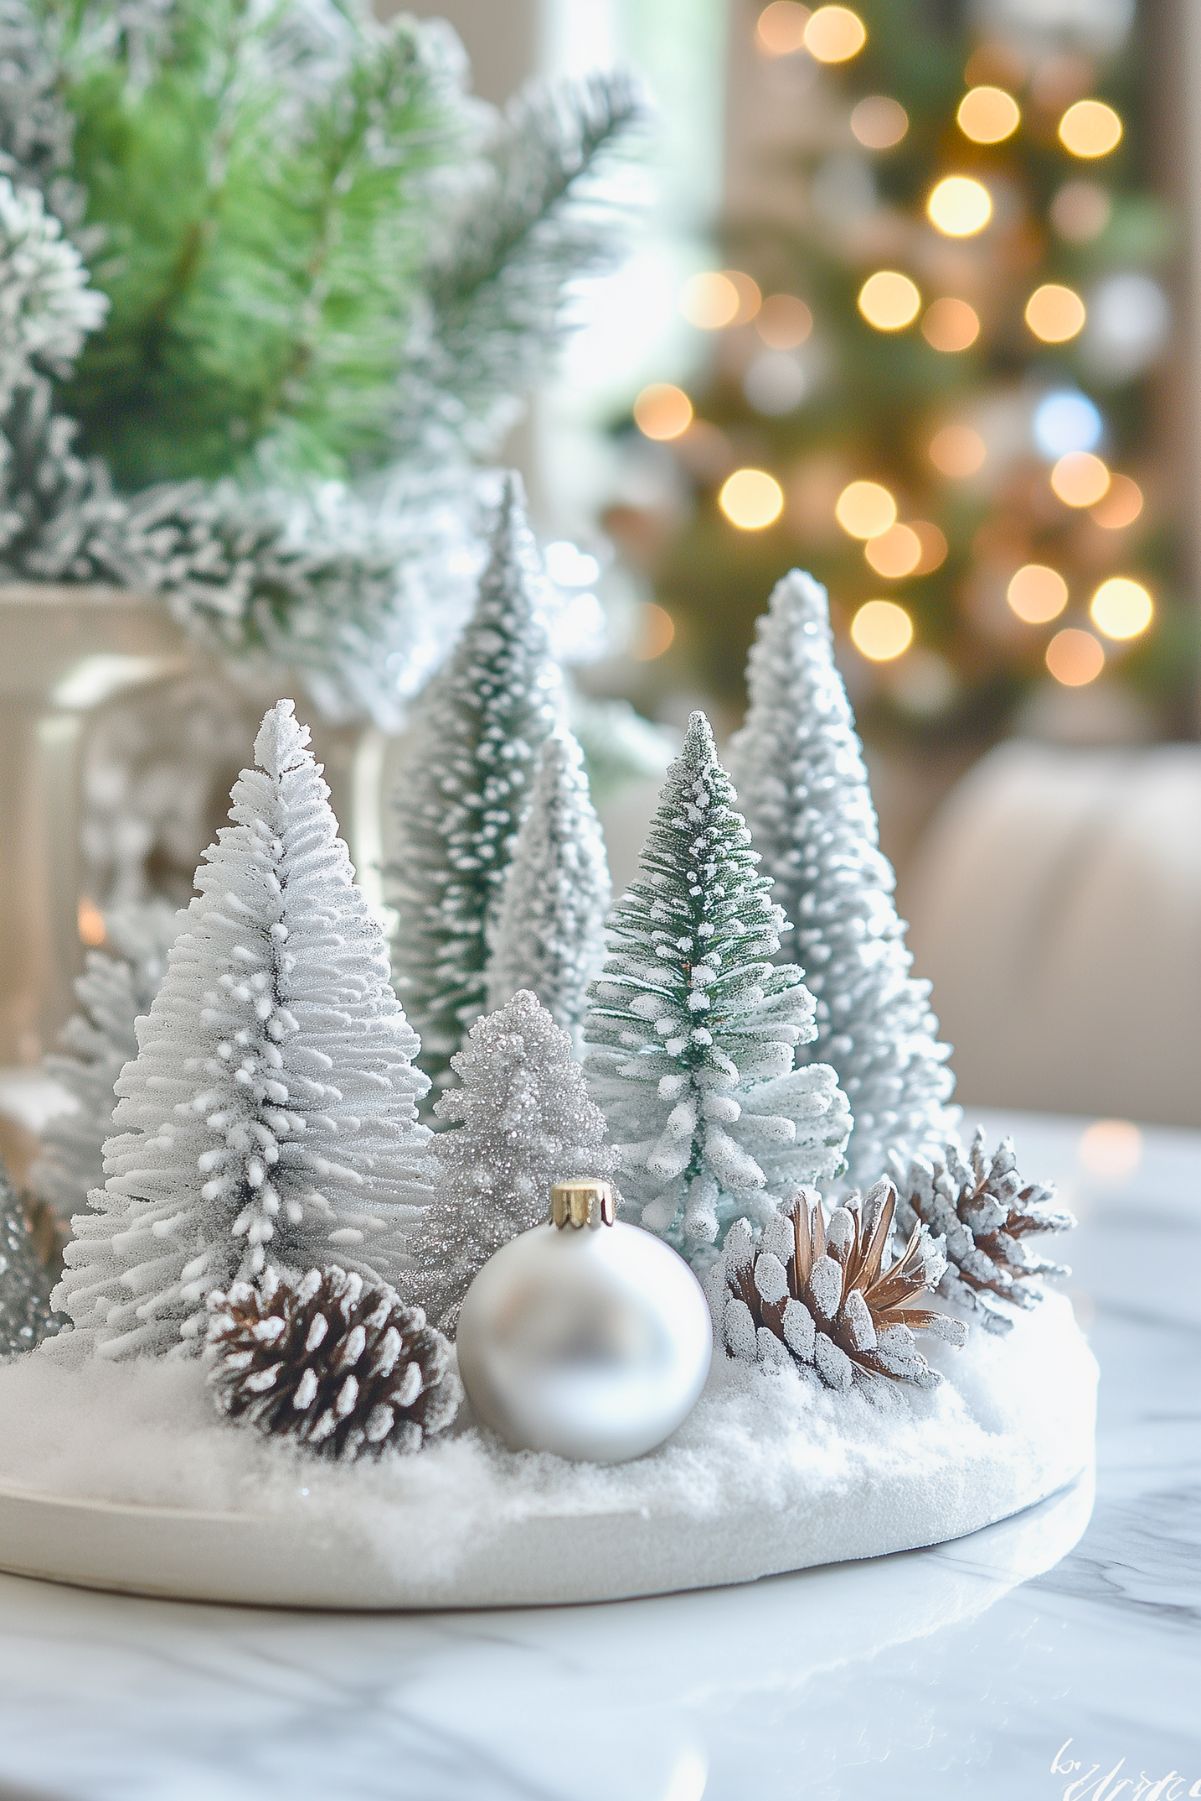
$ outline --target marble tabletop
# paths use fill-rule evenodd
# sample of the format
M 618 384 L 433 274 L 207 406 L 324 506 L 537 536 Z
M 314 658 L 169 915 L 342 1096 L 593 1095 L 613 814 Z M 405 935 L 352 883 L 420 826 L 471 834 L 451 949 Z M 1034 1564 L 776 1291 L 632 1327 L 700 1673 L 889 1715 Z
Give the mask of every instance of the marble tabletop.
M 1198 1344 L 1201 1249 L 1201 1135 L 1033 1118 L 1013 1122 L 1025 1167 L 1057 1178 L 1080 1217 L 1070 1289 L 1102 1366 L 1097 1476 L 1019 1517 L 950 1546 L 718 1591 L 602 1606 L 390 1618 L 269 1613 L 109 1597 L 0 1576 L 0 1801 L 265 1801 L 370 1801 L 778 1801 L 1177 1801 L 1201 1795 L 1201 1397 Z

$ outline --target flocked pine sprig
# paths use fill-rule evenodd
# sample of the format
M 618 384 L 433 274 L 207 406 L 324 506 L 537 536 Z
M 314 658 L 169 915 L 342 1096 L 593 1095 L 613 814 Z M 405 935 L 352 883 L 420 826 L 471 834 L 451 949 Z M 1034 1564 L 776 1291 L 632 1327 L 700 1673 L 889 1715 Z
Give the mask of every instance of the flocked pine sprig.
M 908 1164 L 893 1162 L 898 1189 L 898 1224 L 906 1231 L 920 1222 L 944 1239 L 948 1263 L 940 1284 L 943 1296 L 970 1310 L 983 1326 L 1004 1333 L 1014 1323 L 1012 1309 L 1031 1309 L 1043 1295 L 1042 1277 L 1067 1275 L 1066 1267 L 1041 1257 L 1028 1241 L 1042 1234 L 1064 1232 L 1076 1224 L 1072 1213 L 1057 1203 L 1055 1189 L 1029 1180 L 1020 1173 L 1012 1140 L 1006 1137 L 990 1155 L 982 1129 L 976 1130 L 966 1155 L 957 1140 L 950 1141 L 940 1156 L 921 1157 Z
M 243 1282 L 209 1296 L 205 1355 L 210 1386 L 218 1408 L 232 1419 L 326 1459 L 348 1462 L 392 1452 L 415 1453 L 453 1421 L 462 1398 L 452 1350 L 444 1336 L 428 1325 L 421 1309 L 404 1303 L 393 1289 L 332 1265 L 290 1282 L 269 1266 L 254 1283 Z
M 64 101 L 61 61 L 58 54 L 60 23 L 53 9 L 31 5 L 29 0 L 0 0 L 0 174 L 9 176 L 17 186 L 32 185 L 40 191 L 50 211 L 69 228 L 78 228 L 85 206 L 85 196 L 70 174 L 76 121 Z
M 255 764 L 234 783 L 230 819 L 196 873 L 197 891 L 171 950 L 164 982 L 138 1032 L 138 1057 L 122 1072 L 105 1161 L 106 1182 L 76 1219 L 56 1300 L 102 1355 L 199 1350 L 208 1292 L 259 1275 L 268 1262 L 303 1271 L 331 1255 L 369 1276 L 389 1274 L 402 1237 L 427 1197 L 425 1158 L 428 1135 L 415 1113 L 427 1083 L 414 1064 L 419 1043 L 391 989 L 384 936 L 356 884 L 322 778 L 289 700 L 267 713 L 255 742 Z
M 785 1195 L 804 1182 L 826 1182 L 841 1173 L 850 1121 L 845 1097 L 828 1065 L 796 1066 L 796 1048 L 814 1038 L 814 1002 L 797 968 L 775 962 L 784 923 L 717 755 L 709 722 L 699 711 L 691 717 L 682 750 L 667 775 L 634 882 L 610 911 L 607 960 L 594 985 L 584 1031 L 591 1092 L 605 1113 L 618 1155 L 618 1176 L 630 1217 L 696 1254 L 722 1238 L 736 1218 L 765 1222 Z
M 61 377 L 70 369 L 86 338 L 104 319 L 107 299 L 89 286 L 88 273 L 74 244 L 64 236 L 61 223 L 46 207 L 41 193 L 32 186 L 17 187 L 0 173 L 0 404 L 33 372 Z
M 915 1335 L 924 1331 L 961 1345 L 966 1327 L 929 1304 L 946 1268 L 942 1250 L 923 1225 L 914 1223 L 907 1243 L 895 1258 L 889 1253 L 897 1198 L 892 1184 L 882 1180 L 862 1198 L 854 1191 L 826 1217 L 816 1190 L 803 1188 L 768 1221 L 758 1241 L 744 1220 L 732 1227 L 711 1283 L 719 1342 L 737 1359 L 768 1364 L 790 1363 L 828 1388 L 845 1391 L 857 1386 L 875 1392 L 883 1381 L 932 1387 L 942 1379 L 928 1364 Z

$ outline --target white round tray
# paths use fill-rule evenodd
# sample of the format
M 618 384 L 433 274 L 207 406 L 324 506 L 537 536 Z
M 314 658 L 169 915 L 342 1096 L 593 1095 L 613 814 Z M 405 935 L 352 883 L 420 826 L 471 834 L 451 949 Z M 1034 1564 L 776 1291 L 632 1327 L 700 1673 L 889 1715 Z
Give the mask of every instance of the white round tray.
M 75 1363 L 68 1340 L 0 1368 L 0 1568 L 18 1574 L 145 1595 L 289 1607 L 376 1609 L 475 1607 L 605 1600 L 715 1585 L 942 1542 L 1007 1517 L 1062 1488 L 1092 1463 L 1096 1368 L 1064 1298 L 1053 1296 L 1002 1339 L 975 1332 L 964 1351 L 935 1350 L 947 1379 L 936 1391 L 903 1396 L 886 1412 L 860 1400 L 816 1392 L 792 1375 L 721 1362 L 696 1412 L 666 1448 L 635 1463 L 604 1469 L 504 1451 L 470 1428 L 412 1458 L 344 1469 L 323 1467 L 215 1418 L 197 1364 L 181 1360 Z

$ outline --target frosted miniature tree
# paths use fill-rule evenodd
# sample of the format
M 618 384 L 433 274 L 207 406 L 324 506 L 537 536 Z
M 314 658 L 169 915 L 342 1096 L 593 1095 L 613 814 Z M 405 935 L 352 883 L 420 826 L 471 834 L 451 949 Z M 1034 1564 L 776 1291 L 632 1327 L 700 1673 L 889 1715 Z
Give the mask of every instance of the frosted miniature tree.
M 640 861 L 640 876 L 609 914 L 609 953 L 584 1026 L 591 1091 L 607 1117 L 626 1207 L 642 1224 L 692 1250 L 720 1241 L 737 1217 L 759 1224 L 799 1185 L 825 1183 L 840 1173 L 851 1120 L 833 1071 L 824 1065 L 796 1068 L 796 1049 L 814 1036 L 814 1002 L 797 968 L 775 962 L 783 919 L 772 898 L 703 712 L 691 716 L 681 755 L 670 768 Z
M 473 614 L 447 664 L 429 684 L 414 714 L 403 771 L 395 793 L 395 853 L 389 871 L 398 924 L 392 953 L 396 987 L 423 1042 L 423 1063 L 437 1093 L 452 1082 L 451 1058 L 486 1003 L 488 937 L 543 743 L 556 725 L 560 686 L 548 635 L 543 577 L 524 513 L 520 480 L 507 477 Z
M 788 945 L 817 1001 L 817 1035 L 809 1054 L 833 1065 L 850 1103 L 854 1126 L 848 1151 L 848 1182 L 868 1187 L 889 1169 L 890 1154 L 906 1158 L 948 1141 L 959 1115 L 949 1104 L 954 1082 L 929 999 L 929 984 L 915 979 L 894 899 L 895 872 L 881 851 L 866 767 L 846 690 L 835 665 L 826 593 L 811 577 L 796 570 L 779 582 L 760 625 L 748 666 L 749 710 L 731 749 L 731 769 L 754 842 L 795 936 Z
M 164 975 L 168 950 L 184 918 L 164 901 L 118 907 L 107 917 L 105 945 L 88 953 L 84 971 L 75 984 L 77 1010 L 64 1030 L 58 1051 L 46 1059 L 47 1073 L 63 1087 L 69 1104 L 51 1117 L 43 1133 L 40 1152 L 29 1173 L 29 1193 L 64 1220 L 85 1209 L 90 1191 L 104 1184 L 103 1153 L 115 1105 L 115 1084 L 125 1064 L 137 1056 L 136 1019 L 148 1012 Z
M 411 1272 L 401 1286 L 444 1331 L 454 1331 L 462 1298 L 475 1274 L 499 1247 L 547 1218 L 551 1184 L 576 1176 L 608 1178 L 614 1164 L 601 1111 L 588 1099 L 582 1069 L 572 1059 L 570 1041 L 533 994 L 523 989 L 498 1010 L 478 1020 L 454 1062 L 460 1085 L 441 1097 L 436 1112 L 448 1128 L 436 1138 L 434 1193 L 413 1239 Z
M 591 802 L 580 749 L 566 732 L 549 738 L 543 748 L 526 815 L 514 839 L 511 862 L 497 918 L 488 971 L 488 1007 L 496 1010 L 521 988 L 532 991 L 577 1048 L 589 984 L 598 971 L 604 956 L 603 925 L 612 894 L 601 827 Z
M 256 767 L 243 772 L 233 789 L 230 818 L 196 874 L 197 887 L 149 1015 L 137 1023 L 138 1056 L 119 1077 L 112 1135 L 105 1146 L 106 1183 L 76 1220 L 55 1302 L 103 1355 L 200 1347 L 209 1292 L 258 1275 L 266 1264 L 298 1272 L 328 1260 L 371 1274 L 388 1271 L 426 1195 L 423 1172 L 428 1136 L 415 1111 L 427 1083 L 413 1063 L 419 1045 L 390 986 L 385 941 L 360 892 L 293 703 L 281 700 L 266 716 L 255 743 Z

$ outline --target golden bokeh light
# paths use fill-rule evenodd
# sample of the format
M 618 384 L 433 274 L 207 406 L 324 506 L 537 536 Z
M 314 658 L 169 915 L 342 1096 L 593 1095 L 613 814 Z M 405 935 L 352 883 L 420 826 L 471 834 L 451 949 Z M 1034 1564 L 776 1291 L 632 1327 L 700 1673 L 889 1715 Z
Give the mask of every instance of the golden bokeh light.
M 77 907 L 77 928 L 81 943 L 88 948 L 96 948 L 104 945 L 107 938 L 107 930 L 103 912 L 92 900 L 85 896 L 79 899 Z
M 1125 474 L 1113 474 L 1105 494 L 1093 507 L 1091 517 L 1097 525 L 1107 530 L 1121 530 L 1134 523 L 1143 511 L 1144 496 L 1137 482 Z
M 876 537 L 889 529 L 897 520 L 897 504 L 889 489 L 881 484 L 868 480 L 855 480 L 844 487 L 838 497 L 835 507 L 835 516 L 840 526 L 850 537 L 866 540 Z
M 634 403 L 633 413 L 636 424 L 646 438 L 656 441 L 668 441 L 679 437 L 687 430 L 694 417 L 693 405 L 688 395 L 679 387 L 669 383 L 655 383 L 642 388 Z
M 1067 108 L 1059 122 L 1058 133 L 1061 142 L 1070 153 L 1083 159 L 1094 159 L 1108 154 L 1116 148 L 1123 135 L 1122 121 L 1114 109 L 1102 101 L 1091 99 L 1080 99 Z
M 1089 632 L 1079 628 L 1067 627 L 1057 632 L 1047 645 L 1045 653 L 1046 667 L 1055 680 L 1068 687 L 1084 686 L 1096 679 L 1102 672 L 1105 662 L 1105 653 L 1100 641 Z
M 762 300 L 761 289 L 753 277 L 743 271 L 732 269 L 727 269 L 720 272 L 732 284 L 738 296 L 738 310 L 732 323 L 739 324 L 753 319 L 761 308 Z
M 630 647 L 630 654 L 639 661 L 651 661 L 665 654 L 674 641 L 676 634 L 676 624 L 670 613 L 658 603 L 649 601 L 641 603 L 638 613 L 636 639 Z
M 929 573 L 939 568 L 947 558 L 949 548 L 946 536 L 935 523 L 923 520 L 912 520 L 909 527 L 918 538 L 921 549 L 920 559 L 913 573 L 920 575 Z
M 913 622 L 907 610 L 895 601 L 872 598 L 858 608 L 851 622 L 850 633 L 853 644 L 866 659 L 876 662 L 892 661 L 901 656 L 912 644 L 914 633 Z
M 967 237 L 980 232 L 989 223 L 993 209 L 991 195 L 983 183 L 973 177 L 954 175 L 941 179 L 930 192 L 926 204 L 927 215 L 933 225 L 946 236 Z
M 1007 589 L 1007 602 L 1016 616 L 1027 624 L 1044 624 L 1058 617 L 1066 608 L 1069 596 L 1068 584 L 1060 572 L 1046 565 L 1031 563 L 1022 566 L 1012 576 Z
M 833 64 L 848 61 L 861 51 L 867 41 L 867 30 L 860 16 L 850 8 L 840 4 L 826 4 L 818 7 L 807 21 L 804 37 L 804 47 L 814 59 L 822 63 Z
M 796 348 L 808 338 L 813 329 L 813 315 L 807 304 L 798 297 L 784 293 L 775 293 L 764 297 L 755 322 L 756 329 L 763 342 L 771 348 L 784 350 Z
M 1090 452 L 1079 451 L 1065 454 L 1052 467 L 1049 480 L 1053 491 L 1063 504 L 1075 508 L 1091 507 L 1101 500 L 1108 490 L 1111 479 L 1109 469 L 1102 459 Z
M 858 309 L 866 321 L 880 331 L 898 331 L 912 323 L 921 307 L 921 295 L 916 283 L 908 276 L 896 270 L 880 270 L 867 277 L 860 290 L 857 301 Z
M 1083 300 L 1073 289 L 1058 283 L 1047 283 L 1039 286 L 1030 296 L 1026 304 L 1024 315 L 1027 326 L 1035 337 L 1046 343 L 1061 343 L 1070 340 L 1080 332 L 1086 322 L 1086 309 Z
M 1151 594 L 1143 584 L 1129 577 L 1113 576 L 1101 582 L 1093 594 L 1089 608 L 1090 617 L 1099 630 L 1112 640 L 1125 641 L 1138 636 L 1146 630 L 1154 616 L 1154 605 Z
M 1104 1177 L 1113 1181 L 1126 1179 L 1137 1169 L 1142 1158 L 1144 1143 L 1142 1130 L 1135 1122 L 1119 1118 L 1105 1118 L 1092 1121 L 1081 1133 L 1078 1148 L 1078 1161 L 1091 1175 Z
M 995 144 L 1003 141 L 1013 134 L 1020 122 L 1021 114 L 1017 101 L 1004 89 L 988 84 L 971 88 L 962 98 L 957 113 L 957 122 L 965 136 L 978 144 Z
M 1073 243 L 1085 243 L 1097 237 L 1107 227 L 1112 211 L 1112 200 L 1106 189 L 1093 181 L 1074 179 L 1063 184 L 1053 197 L 1049 211 L 1051 222 L 1061 237 Z
M 928 453 L 933 464 L 944 475 L 953 479 L 966 479 L 980 471 L 986 459 L 987 446 L 979 433 L 967 425 L 950 424 L 941 428 L 930 442 Z
M 718 504 L 730 523 L 742 530 L 752 531 L 766 528 L 778 519 L 784 507 L 784 494 L 780 483 L 768 472 L 754 467 L 741 467 L 730 474 L 719 491 Z
M 797 52 L 804 47 L 805 32 L 810 16 L 810 9 L 796 0 L 772 0 L 759 14 L 756 26 L 756 42 L 764 53 L 771 56 L 783 56 Z
M 953 353 L 968 349 L 980 333 L 980 320 L 974 308 L 964 300 L 947 296 L 933 301 L 923 316 L 921 330 L 928 343 L 939 352 Z
M 921 538 L 911 525 L 896 522 L 888 529 L 865 544 L 864 553 L 867 563 L 880 575 L 890 579 L 900 579 L 916 572 L 922 560 L 923 548 Z
M 738 288 L 727 273 L 717 271 L 695 274 L 686 281 L 681 292 L 680 311 L 689 323 L 703 330 L 716 330 L 731 325 L 737 319 L 742 307 L 742 299 Z
M 870 95 L 859 101 L 851 113 L 850 122 L 852 133 L 862 146 L 870 150 L 881 151 L 893 148 L 904 138 L 909 126 L 909 118 L 904 106 L 893 97 L 882 95 Z

